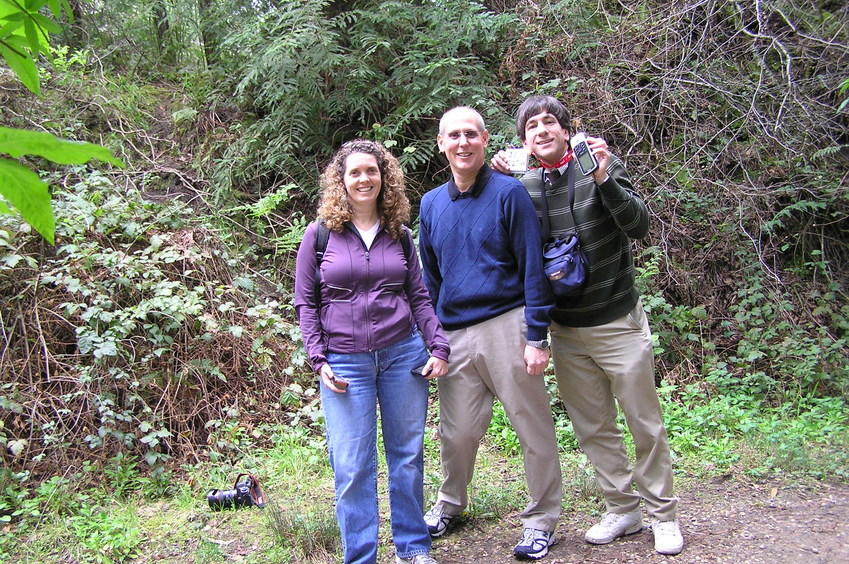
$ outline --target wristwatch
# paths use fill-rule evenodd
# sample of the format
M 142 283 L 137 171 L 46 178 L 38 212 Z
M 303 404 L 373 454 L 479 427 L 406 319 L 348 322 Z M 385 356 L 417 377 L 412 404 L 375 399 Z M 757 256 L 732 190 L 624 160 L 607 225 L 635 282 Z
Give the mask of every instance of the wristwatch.
M 545 350 L 549 349 L 549 344 L 548 340 L 544 339 L 543 340 L 533 341 L 528 341 L 527 344 L 532 347 Z

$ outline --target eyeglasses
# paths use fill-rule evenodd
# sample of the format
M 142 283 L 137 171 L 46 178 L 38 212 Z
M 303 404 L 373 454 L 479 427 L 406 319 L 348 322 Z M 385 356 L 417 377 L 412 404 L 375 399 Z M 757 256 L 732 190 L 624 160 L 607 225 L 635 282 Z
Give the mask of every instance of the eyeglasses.
M 461 136 L 465 136 L 466 140 L 473 140 L 478 138 L 481 134 L 481 132 L 476 130 L 468 130 L 464 131 L 453 131 L 449 132 L 446 136 L 452 140 L 459 140 Z

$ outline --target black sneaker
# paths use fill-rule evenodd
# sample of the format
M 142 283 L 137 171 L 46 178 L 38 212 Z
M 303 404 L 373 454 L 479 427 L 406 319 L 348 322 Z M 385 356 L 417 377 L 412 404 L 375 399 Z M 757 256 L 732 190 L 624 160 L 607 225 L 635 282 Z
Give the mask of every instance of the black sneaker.
M 449 524 L 456 516 L 445 514 L 439 507 L 435 506 L 424 515 L 424 519 L 431 537 L 436 538 L 445 534 Z
M 536 560 L 545 557 L 548 553 L 548 548 L 556 542 L 556 540 L 553 532 L 548 532 L 531 528 L 524 528 L 522 538 L 514 549 L 514 555 L 517 559 L 524 560 Z

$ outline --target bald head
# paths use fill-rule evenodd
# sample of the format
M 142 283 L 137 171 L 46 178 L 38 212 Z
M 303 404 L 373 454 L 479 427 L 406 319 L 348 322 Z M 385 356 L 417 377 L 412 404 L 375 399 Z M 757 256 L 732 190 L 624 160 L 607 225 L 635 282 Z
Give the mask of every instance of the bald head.
M 456 117 L 469 117 L 474 120 L 477 125 L 479 131 L 483 132 L 486 128 L 483 118 L 479 112 L 468 106 L 457 106 L 444 113 L 439 122 L 439 134 L 444 136 L 446 123 Z

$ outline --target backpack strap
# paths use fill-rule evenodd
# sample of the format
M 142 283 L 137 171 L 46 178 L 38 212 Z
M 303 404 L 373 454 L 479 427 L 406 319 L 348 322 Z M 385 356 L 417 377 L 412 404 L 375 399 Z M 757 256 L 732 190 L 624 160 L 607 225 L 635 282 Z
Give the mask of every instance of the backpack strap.
M 406 260 L 409 262 L 411 254 L 412 235 L 408 227 L 402 225 L 403 233 L 400 240 Z
M 316 264 L 316 268 L 314 280 L 314 297 L 317 308 L 320 304 L 320 265 L 327 247 L 330 231 L 323 221 L 318 220 L 316 239 L 315 244 Z

